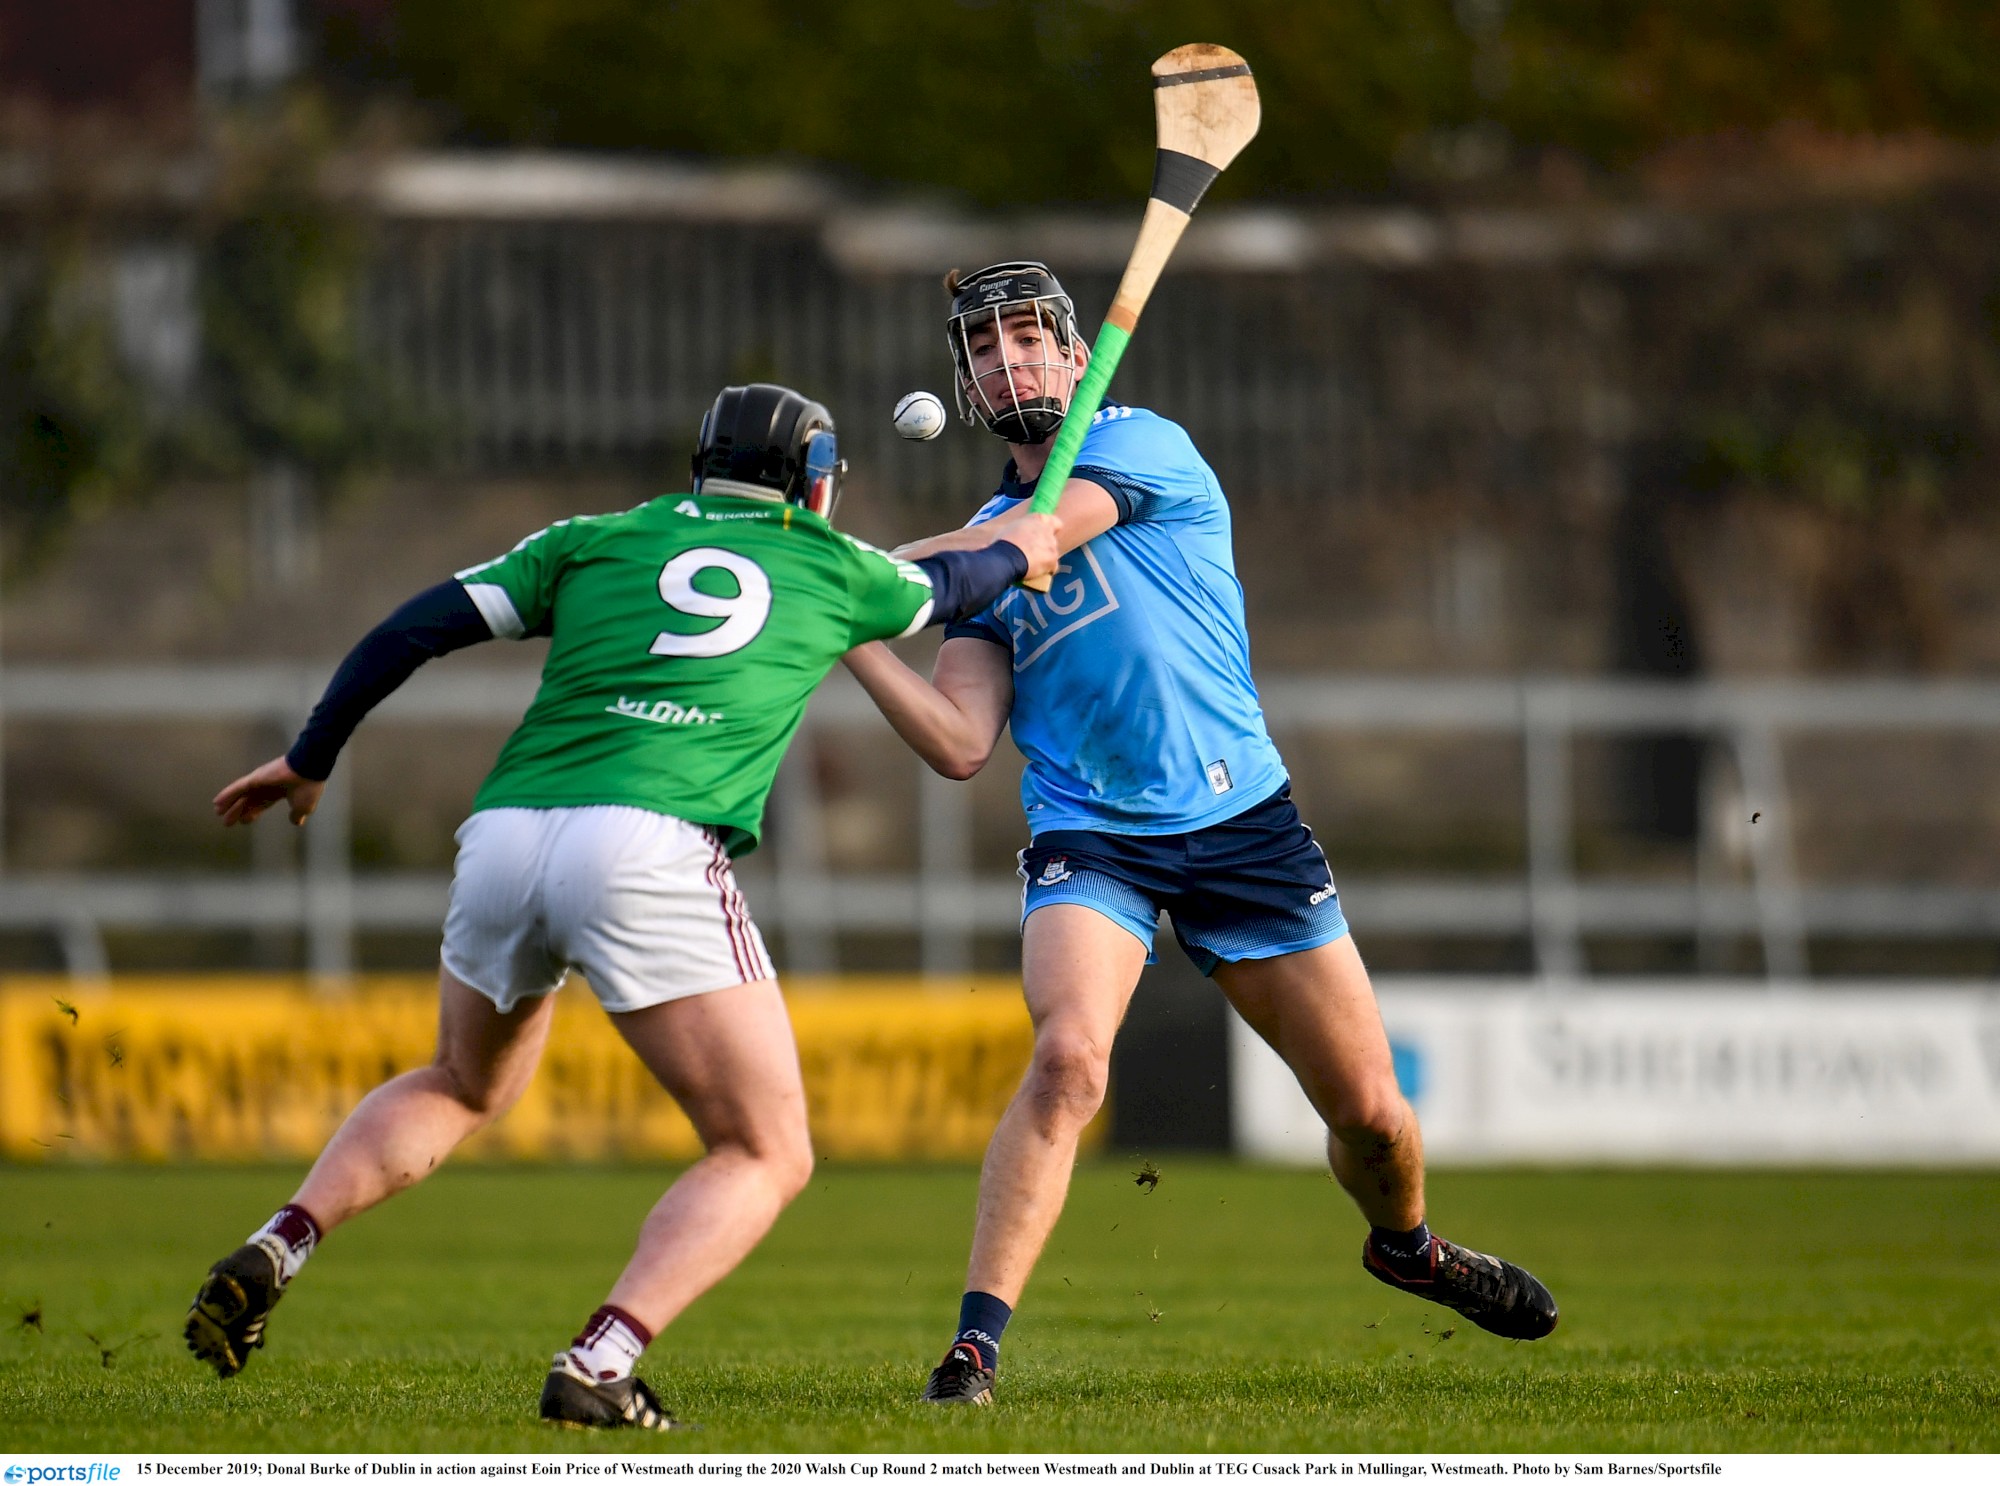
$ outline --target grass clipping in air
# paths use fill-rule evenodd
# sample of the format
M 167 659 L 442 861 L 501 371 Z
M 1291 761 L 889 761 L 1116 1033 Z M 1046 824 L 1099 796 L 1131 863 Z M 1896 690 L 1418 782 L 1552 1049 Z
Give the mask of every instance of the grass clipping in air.
M 2000 1436 L 2000 1174 L 1438 1173 L 1430 1210 L 1442 1233 L 1527 1263 L 1551 1285 L 1563 1308 L 1562 1328 L 1541 1344 L 1512 1344 L 1369 1279 L 1358 1264 L 1361 1221 L 1325 1177 L 1174 1158 L 1155 1192 L 1136 1187 L 1131 1159 L 1086 1166 L 1006 1341 L 996 1408 L 944 1410 L 914 1402 L 955 1318 L 976 1183 L 971 1169 L 825 1167 L 756 1255 L 664 1335 L 640 1369 L 697 1434 L 550 1432 L 533 1419 L 546 1362 L 603 1297 L 669 1172 L 655 1168 L 451 1169 L 332 1237 L 273 1316 L 268 1347 L 223 1384 L 181 1350 L 180 1319 L 202 1273 L 292 1190 L 293 1170 L 0 1168 L 0 1323 L 0 1356 L 0 1451 L 1285 1451 L 1994 1451 Z

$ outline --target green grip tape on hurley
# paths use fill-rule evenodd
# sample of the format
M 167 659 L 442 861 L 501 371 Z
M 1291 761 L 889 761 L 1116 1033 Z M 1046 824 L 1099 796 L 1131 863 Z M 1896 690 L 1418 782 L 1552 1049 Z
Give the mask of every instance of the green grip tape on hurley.
M 1092 350 L 1092 357 L 1058 431 L 1050 456 L 1039 478 L 1029 508 L 1040 515 L 1053 513 L 1079 454 L 1090 423 L 1101 406 L 1105 393 L 1130 338 L 1129 332 L 1108 321 L 1103 324 Z

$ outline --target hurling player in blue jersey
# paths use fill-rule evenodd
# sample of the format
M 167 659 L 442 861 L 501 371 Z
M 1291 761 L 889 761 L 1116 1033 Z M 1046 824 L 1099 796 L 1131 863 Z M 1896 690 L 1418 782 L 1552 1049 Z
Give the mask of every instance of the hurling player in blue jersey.
M 1229 508 L 1215 476 L 1180 426 L 1147 410 L 1107 402 L 1092 424 L 1055 514 L 1065 558 L 1047 594 L 1016 588 L 948 630 L 928 683 L 878 643 L 851 652 L 846 662 L 902 737 L 938 772 L 962 780 L 979 771 L 1008 725 L 1027 762 L 1021 789 L 1032 841 L 1023 854 L 1023 985 L 1036 1036 L 1030 1069 L 994 1134 L 984 1164 L 960 1327 L 923 1396 L 937 1402 L 990 1403 L 1002 1332 L 1061 1211 L 1081 1130 L 1102 1105 L 1112 1043 L 1166 911 L 1183 948 L 1289 1065 L 1330 1129 L 1330 1168 L 1371 1224 L 1363 1265 L 1386 1283 L 1454 1308 L 1489 1331 L 1521 1340 L 1548 1335 L 1558 1318 L 1550 1293 L 1522 1268 L 1435 1237 L 1425 1223 L 1421 1132 L 1397 1081 L 1370 981 L 1350 936 L 1325 858 L 1291 801 L 1286 770 L 1267 732 L 1250 670 L 1242 594 L 1234 569 Z M 910 557 L 984 541 L 1022 518 L 1089 350 L 1076 331 L 1072 304 L 1045 265 L 1019 261 L 947 278 L 949 335 L 961 413 L 1003 438 L 1012 453 L 999 489 L 964 530 L 905 548 Z

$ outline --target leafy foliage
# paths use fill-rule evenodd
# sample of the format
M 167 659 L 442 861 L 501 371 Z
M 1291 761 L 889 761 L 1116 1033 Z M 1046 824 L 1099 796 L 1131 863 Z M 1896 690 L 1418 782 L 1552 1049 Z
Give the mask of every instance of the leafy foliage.
M 41 215 L 20 220 L 0 307 L 0 487 L 22 559 L 32 559 L 67 520 L 107 500 L 148 490 L 175 475 L 235 476 L 275 464 L 289 465 L 321 483 L 340 480 L 417 435 L 363 355 L 357 308 L 368 252 L 365 220 L 322 188 L 321 167 L 335 144 L 327 116 L 309 94 L 229 120 L 216 139 L 217 184 L 198 219 L 181 225 L 176 239 L 193 245 L 200 362 L 190 398 L 150 385 L 121 347 L 113 265 L 134 240 L 117 210 L 96 204 L 88 180 Z
M 224 140 L 225 180 L 215 217 L 204 236 L 199 293 L 204 345 L 204 462 L 225 468 L 276 461 L 293 463 L 322 478 L 338 478 L 385 451 L 403 427 L 386 387 L 363 356 L 357 304 L 367 251 L 363 221 L 322 189 L 320 166 L 334 143 L 324 112 L 307 96 L 276 117 L 240 117 Z
M 985 202 L 1087 201 L 1129 197 L 1151 178 L 1151 100 L 1140 78 L 1155 55 L 1190 38 L 1223 38 L 1253 59 L 1270 115 L 1288 121 L 1224 187 L 1254 193 L 1320 189 L 1331 180 L 1383 185 L 1401 139 L 1442 117 L 1470 117 L 1465 43 L 1445 0 L 1358 4 L 1224 6 L 1210 0 L 1100 1 L 980 0 L 922 4 L 900 0 L 801 8 L 768 0 L 415 0 L 401 8 L 394 64 L 416 98 L 438 105 L 466 141 L 666 150 L 730 156 L 784 154 L 844 167 L 864 177 L 967 194 Z M 476 28 L 483 45 L 463 44 Z
M 33 555 L 67 515 L 130 490 L 146 471 L 151 443 L 137 388 L 119 361 L 108 307 L 94 290 L 77 246 L 59 240 L 24 258 L 0 328 L 0 486 L 9 516 L 17 523 L 22 555 Z
M 1614 168 L 1686 137 L 1798 124 L 1839 135 L 1916 131 L 1989 140 L 2000 127 L 2000 10 L 1983 0 L 1506 0 L 1338 0 L 1244 5 L 1227 0 L 865 0 L 810 8 L 765 0 L 402 0 L 392 40 L 370 58 L 350 53 L 350 67 L 438 109 L 454 136 L 468 142 L 674 151 L 723 156 L 795 155 L 879 180 L 1013 204 L 1126 199 L 1149 179 L 1151 105 L 1139 78 L 1154 55 L 1191 39 L 1222 40 L 1250 57 L 1266 101 L 1267 132 L 1218 188 L 1245 198 L 1376 192 L 1462 158 L 1454 139 L 1478 130 L 1527 152 L 1551 147 Z
M 2000 11 L 1976 0 L 1692 0 L 1667 6 L 1642 0 L 1517 0 L 1505 30 L 1509 78 L 1499 111 L 1521 139 L 1566 145 L 1604 163 L 1619 163 L 1678 139 L 1735 130 L 1762 131 L 1790 122 L 1848 136 L 1924 131 L 1989 139 L 2000 126 L 2000 83 L 1992 66 L 2000 51 Z

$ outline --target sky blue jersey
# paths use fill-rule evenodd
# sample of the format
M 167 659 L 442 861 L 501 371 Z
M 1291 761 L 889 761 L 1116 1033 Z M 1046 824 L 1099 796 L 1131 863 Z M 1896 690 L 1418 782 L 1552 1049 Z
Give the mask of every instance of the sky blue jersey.
M 1047 595 L 1011 588 L 983 612 L 947 627 L 947 637 L 973 636 L 1006 646 L 1013 655 L 1015 691 L 1010 720 L 1016 744 L 1027 758 L 1021 793 L 1031 834 L 1066 828 L 1151 836 L 1197 830 L 1253 807 L 1285 783 L 1285 769 L 1265 726 L 1250 667 L 1242 591 L 1234 570 L 1229 508 L 1217 479 L 1181 426 L 1144 409 L 1108 403 L 1092 421 L 1072 476 L 1101 485 L 1120 506 L 1119 524 L 1065 556 Z M 1034 494 L 1009 462 L 1003 486 L 970 523 L 987 521 Z

